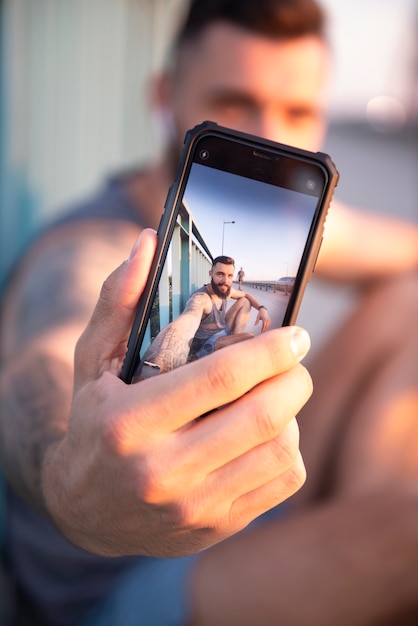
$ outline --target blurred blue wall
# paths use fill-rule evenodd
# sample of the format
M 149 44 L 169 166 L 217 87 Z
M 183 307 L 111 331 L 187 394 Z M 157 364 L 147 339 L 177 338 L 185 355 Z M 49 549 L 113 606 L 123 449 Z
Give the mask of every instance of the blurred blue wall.
M 0 179 L 0 278 L 28 238 L 40 224 L 64 208 L 71 201 L 89 192 L 109 173 L 118 168 L 130 166 L 157 154 L 159 148 L 158 139 L 151 124 L 147 101 L 147 79 L 161 64 L 183 0 L 7 0 L 1 0 L 1 12 Z

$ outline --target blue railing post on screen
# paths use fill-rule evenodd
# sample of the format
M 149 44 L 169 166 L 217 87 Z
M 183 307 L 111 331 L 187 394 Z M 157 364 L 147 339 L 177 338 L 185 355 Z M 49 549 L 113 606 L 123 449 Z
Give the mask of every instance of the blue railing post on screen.
M 180 275 L 180 283 L 182 287 L 180 295 L 180 305 L 182 311 L 190 295 L 190 276 L 191 272 L 190 268 L 193 258 L 192 260 L 191 217 L 189 214 L 183 217 L 182 222 L 182 226 L 180 236 L 181 244 Z
M 151 326 L 149 322 L 144 338 L 141 350 L 141 355 L 145 352 L 157 333 L 181 313 L 190 295 L 198 288 L 208 281 L 211 266 L 213 257 L 189 211 L 184 204 L 179 212 L 165 264 L 162 273 L 158 290 L 158 313 L 157 328 L 153 327 L 151 335 Z
M 177 317 L 182 311 L 190 295 L 198 288 L 208 281 L 211 266 L 212 256 L 191 214 L 183 204 L 178 217 L 168 255 L 168 261 L 165 266 L 159 287 L 159 306 L 160 329 Z

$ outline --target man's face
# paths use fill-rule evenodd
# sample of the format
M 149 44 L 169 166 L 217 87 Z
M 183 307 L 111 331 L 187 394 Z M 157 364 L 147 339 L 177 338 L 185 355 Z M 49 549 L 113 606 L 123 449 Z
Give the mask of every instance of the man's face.
M 223 22 L 208 26 L 198 41 L 188 45 L 180 54 L 179 69 L 171 85 L 171 99 L 170 103 L 178 133 L 178 139 L 182 143 L 186 130 L 203 121 L 210 120 L 220 124 L 287 144 L 314 151 L 320 149 L 325 129 L 325 111 L 329 56 L 326 46 L 319 38 L 309 36 L 287 41 L 278 41 L 254 34 Z
M 234 273 L 234 266 L 220 263 L 216 263 L 216 264 L 209 273 L 211 277 L 211 285 L 213 290 L 215 294 L 221 298 L 226 299 L 229 297 L 233 281 Z

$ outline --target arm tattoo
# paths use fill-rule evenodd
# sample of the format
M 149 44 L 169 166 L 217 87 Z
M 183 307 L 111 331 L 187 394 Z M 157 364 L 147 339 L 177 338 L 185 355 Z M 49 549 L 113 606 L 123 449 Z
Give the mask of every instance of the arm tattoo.
M 46 355 L 37 353 L 25 361 L 24 365 L 9 369 L 2 377 L 2 399 L 1 410 L 3 414 L 1 419 L 2 429 L 0 444 L 4 470 L 10 483 L 27 502 L 39 510 L 44 510 L 41 483 L 41 471 L 44 454 L 49 445 L 62 437 L 66 429 L 70 412 L 73 379 L 70 365 Z
M 191 296 L 188 300 L 182 313 L 190 313 L 198 316 L 200 320 L 210 312 L 212 305 L 211 301 L 209 296 L 203 292 L 197 292 Z
M 126 225 L 113 224 L 113 232 L 109 233 L 109 225 L 104 225 L 99 222 L 92 225 L 86 224 L 81 231 L 58 233 L 52 241 L 42 245 L 42 241 L 22 264 L 22 270 L 18 276 L 17 285 L 12 283 L 10 293 L 5 298 L 7 321 L 12 330 L 15 351 L 29 339 L 52 328 L 74 323 L 86 324 L 96 303 L 103 281 L 125 258 L 132 242 L 132 228 L 128 235 Z
M 2 370 L 2 392 L 0 430 L 0 449 L 5 472 L 11 484 L 22 497 L 40 510 L 44 509 L 41 482 L 42 463 L 46 449 L 65 434 L 70 413 L 73 381 L 73 345 L 70 333 L 74 333 L 74 328 L 85 326 L 95 305 L 103 280 L 126 256 L 132 242 L 132 227 L 121 223 L 112 223 L 111 227 L 96 220 L 94 223 L 65 229 L 44 238 L 33 248 L 22 262 L 5 295 L 1 328 Z M 69 340 L 67 353 L 60 357 L 43 348 L 41 337 L 47 339 L 54 330 Z
M 199 292 L 192 295 L 187 302 L 183 311 L 179 317 L 161 330 L 151 344 L 144 356 L 144 360 L 150 361 L 159 365 L 161 373 L 166 372 L 186 363 L 188 358 L 191 342 L 199 326 L 201 320 L 207 313 L 208 301 L 211 307 L 210 301 L 204 292 Z
M 152 342 L 144 356 L 144 360 L 150 361 L 159 365 L 161 373 L 166 372 L 186 363 L 189 352 L 190 346 L 189 338 L 177 330 L 177 328 L 171 323 L 162 330 Z

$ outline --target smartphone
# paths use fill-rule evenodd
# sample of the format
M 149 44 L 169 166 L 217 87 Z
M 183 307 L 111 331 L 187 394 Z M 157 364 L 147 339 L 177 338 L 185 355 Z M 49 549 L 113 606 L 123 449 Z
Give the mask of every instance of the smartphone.
M 188 350 L 197 335 L 195 318 L 190 328 L 185 322 L 192 296 L 203 289 L 211 298 L 214 278 L 213 261 L 219 257 L 233 261 L 232 265 L 222 263 L 221 281 L 229 282 L 229 292 L 217 293 L 227 317 L 229 309 L 244 295 L 253 302 L 244 335 L 248 337 L 262 331 L 263 323 L 254 324 L 261 310 L 268 312 L 270 329 L 294 324 L 306 285 L 312 275 L 321 244 L 327 212 L 339 175 L 330 157 L 323 153 L 312 153 L 206 122 L 187 132 L 175 180 L 168 192 L 158 231 L 158 245 L 145 291 L 141 297 L 128 343 L 126 356 L 120 376 L 127 384 L 161 373 L 191 360 Z M 166 360 L 158 359 L 158 345 L 165 350 Z M 208 326 L 207 304 L 203 318 Z M 185 338 L 181 333 L 186 328 L 189 334 Z M 182 355 L 173 354 L 178 347 Z

